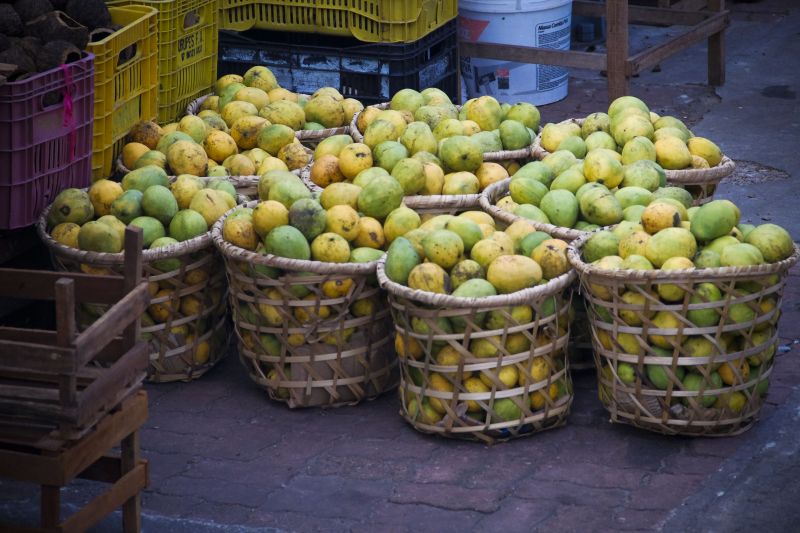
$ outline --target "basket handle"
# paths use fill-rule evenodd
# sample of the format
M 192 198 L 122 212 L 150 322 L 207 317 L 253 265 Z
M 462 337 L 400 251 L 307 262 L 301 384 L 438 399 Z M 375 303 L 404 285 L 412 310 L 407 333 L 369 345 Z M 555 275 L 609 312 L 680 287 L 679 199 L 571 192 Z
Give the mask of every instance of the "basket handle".
M 115 71 L 118 72 L 125 65 L 133 60 L 138 58 L 138 41 L 137 43 L 133 43 L 127 47 L 121 50 L 117 58 L 117 62 Z

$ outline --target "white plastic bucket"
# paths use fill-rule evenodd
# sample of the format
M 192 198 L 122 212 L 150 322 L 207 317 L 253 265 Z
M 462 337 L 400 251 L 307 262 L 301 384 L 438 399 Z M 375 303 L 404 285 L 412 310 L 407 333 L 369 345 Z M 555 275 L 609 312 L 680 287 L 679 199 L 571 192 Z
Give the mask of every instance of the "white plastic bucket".
M 570 46 L 572 0 L 459 0 L 459 38 L 469 42 L 486 42 L 534 47 L 541 47 L 568 50 Z M 490 95 L 502 102 L 514 103 L 524 101 L 539 105 L 551 103 L 565 98 L 568 90 L 568 70 L 560 67 L 512 62 L 499 59 L 485 59 L 461 57 L 461 71 L 468 98 Z

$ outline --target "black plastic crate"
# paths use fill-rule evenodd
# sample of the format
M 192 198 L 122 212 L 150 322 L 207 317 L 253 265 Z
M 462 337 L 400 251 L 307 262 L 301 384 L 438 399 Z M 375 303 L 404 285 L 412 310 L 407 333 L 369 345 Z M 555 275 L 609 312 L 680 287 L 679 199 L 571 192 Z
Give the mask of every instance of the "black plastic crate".
M 220 31 L 218 72 L 220 76 L 227 74 L 243 74 L 250 66 L 261 65 L 270 68 L 282 86 L 295 92 L 310 94 L 322 86 L 336 87 L 345 97 L 354 97 L 366 104 L 387 102 L 396 91 L 405 88 L 420 90 L 433 86 L 442 90 L 456 103 L 458 99 L 457 74 L 457 22 L 453 20 L 415 42 L 398 44 L 366 44 L 355 39 L 314 34 L 294 33 L 254 30 L 239 33 Z

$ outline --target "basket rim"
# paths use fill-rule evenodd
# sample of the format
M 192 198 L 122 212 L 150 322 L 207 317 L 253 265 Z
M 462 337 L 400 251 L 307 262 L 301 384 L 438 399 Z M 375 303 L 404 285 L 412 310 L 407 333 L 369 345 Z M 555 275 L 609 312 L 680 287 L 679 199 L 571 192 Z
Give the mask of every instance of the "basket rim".
M 324 191 L 324 188 L 319 186 L 311 180 L 311 170 L 314 163 L 313 158 L 307 165 L 297 170 L 297 174 L 309 190 L 313 193 L 320 193 Z
M 357 111 L 353 116 L 349 125 L 350 134 L 354 141 L 358 143 L 363 143 L 364 139 L 363 135 L 360 131 L 357 126 L 357 121 L 361 113 L 368 107 L 373 107 L 382 110 L 389 109 L 390 102 L 384 102 L 382 103 L 374 104 L 364 107 L 364 109 Z
M 480 194 L 450 195 L 411 195 L 403 197 L 403 204 L 407 207 L 413 209 L 428 209 L 432 208 L 453 209 L 461 208 L 480 207 L 479 201 L 480 197 Z
M 47 230 L 47 216 L 52 206 L 50 203 L 42 212 L 36 224 L 36 230 L 40 239 L 51 252 L 61 257 L 91 264 L 120 265 L 124 264 L 125 258 L 124 252 L 114 253 L 87 251 L 69 247 L 53 239 Z M 142 250 L 142 261 L 149 262 L 172 258 L 182 255 L 199 251 L 209 247 L 212 243 L 211 238 L 211 228 L 203 234 L 168 246 Z M 245 196 L 239 195 L 236 207 L 241 207 L 246 201 Z M 88 191 L 88 188 L 83 188 L 82 191 Z
M 321 140 L 330 136 L 341 134 L 349 134 L 351 125 L 347 125 L 335 128 L 327 128 L 320 130 L 296 130 L 295 137 L 302 141 Z M 215 95 L 215 93 L 208 93 L 197 98 L 188 103 L 184 113 L 187 115 L 197 115 L 198 109 L 208 97 Z M 310 96 L 304 94 L 302 96 Z
M 723 153 L 719 164 L 713 167 L 702 169 L 695 169 L 691 168 L 687 169 L 673 170 L 664 169 L 666 176 L 668 182 L 681 185 L 694 185 L 717 182 L 723 178 L 733 173 L 736 167 L 735 162 Z M 541 128 L 531 147 L 531 156 L 540 161 L 550 153 L 541 146 Z M 570 118 L 557 123 L 558 125 L 573 123 L 578 125 L 582 125 L 585 119 L 583 118 Z
M 567 272 L 550 280 L 545 284 L 527 288 L 513 293 L 478 298 L 470 297 L 461 297 L 424 291 L 417 289 L 413 289 L 390 280 L 386 275 L 385 270 L 386 254 L 377 261 L 377 276 L 380 287 L 395 296 L 400 296 L 421 303 L 439 307 L 462 308 L 480 308 L 501 307 L 519 305 L 529 305 L 532 300 L 548 297 L 571 286 L 576 278 L 576 272 L 572 268 Z
M 800 260 L 800 247 L 793 242 L 793 252 L 791 256 L 778 262 L 761 265 L 749 266 L 670 270 L 639 270 L 623 269 L 615 270 L 599 268 L 583 261 L 581 254 L 582 248 L 594 232 L 585 234 L 569 243 L 567 250 L 567 256 L 571 264 L 581 277 L 591 277 L 626 280 L 631 282 L 656 280 L 663 281 L 684 282 L 688 280 L 701 280 L 713 277 L 736 278 L 742 278 L 775 274 L 787 271 Z
M 540 231 L 551 234 L 553 237 L 571 241 L 589 233 L 584 231 L 564 227 L 556 226 L 552 224 L 536 221 L 510 213 L 499 208 L 495 204 L 495 198 L 503 193 L 507 191 L 512 178 L 506 178 L 487 187 L 480 195 L 479 201 L 482 209 L 494 217 L 501 220 L 506 223 L 511 224 L 519 220 L 524 220 L 528 222 L 535 228 Z
M 281 257 L 270 254 L 262 255 L 237 246 L 224 240 L 222 234 L 222 229 L 224 222 L 233 211 L 240 207 L 253 208 L 258 204 L 258 199 L 235 206 L 224 213 L 210 229 L 210 238 L 221 254 L 227 258 L 244 261 L 250 264 L 274 267 L 286 270 L 305 272 L 311 272 L 316 274 L 367 275 L 375 273 L 378 260 L 366 263 L 333 263 L 310 260 L 300 260 Z

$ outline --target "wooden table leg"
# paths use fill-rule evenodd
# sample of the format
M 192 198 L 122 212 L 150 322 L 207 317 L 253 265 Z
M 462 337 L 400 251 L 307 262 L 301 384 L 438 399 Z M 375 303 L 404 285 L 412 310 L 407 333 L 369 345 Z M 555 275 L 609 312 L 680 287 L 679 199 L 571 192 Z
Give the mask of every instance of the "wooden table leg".
M 607 71 L 609 102 L 628 93 L 628 81 L 626 71 L 629 51 L 628 32 L 628 5 L 627 0 L 606 0 L 607 26 Z
M 59 526 L 60 522 L 60 486 L 41 485 L 41 499 L 40 506 L 41 528 L 55 528 Z
M 138 464 L 140 456 L 139 437 L 138 429 L 121 441 L 121 475 L 124 475 L 134 469 Z M 123 504 L 123 531 L 126 533 L 138 533 L 141 529 L 141 493 L 137 493 L 134 497 L 131 498 Z
M 708 84 L 714 86 L 720 86 L 724 84 L 725 80 L 725 37 L 724 30 L 721 31 L 708 37 Z M 708 0 L 708 7 L 710 11 L 719 12 L 725 10 L 725 0 Z

